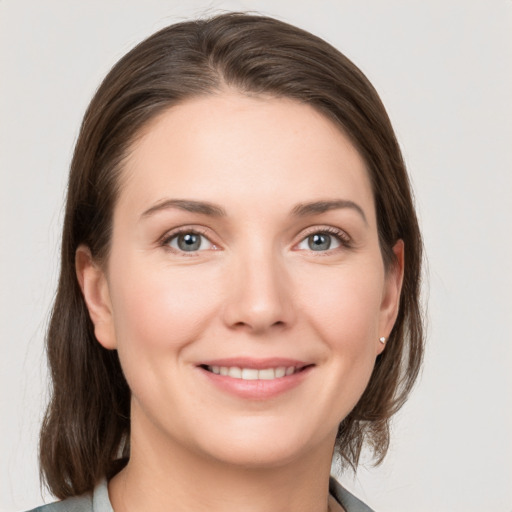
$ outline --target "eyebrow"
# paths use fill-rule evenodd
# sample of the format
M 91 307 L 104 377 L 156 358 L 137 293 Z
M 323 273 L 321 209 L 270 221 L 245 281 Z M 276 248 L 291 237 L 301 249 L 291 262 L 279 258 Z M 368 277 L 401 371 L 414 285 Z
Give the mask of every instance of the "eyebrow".
M 188 212 L 201 214 L 216 217 L 224 217 L 228 214 L 222 207 L 208 202 L 184 199 L 164 199 L 148 209 L 140 216 L 143 218 L 148 217 L 160 211 L 174 208 L 183 210 Z M 297 204 L 291 211 L 291 215 L 298 217 L 302 217 L 321 214 L 331 210 L 348 208 L 357 212 L 367 225 L 367 218 L 362 208 L 356 203 L 349 200 L 338 199 L 336 200 L 327 200 L 304 203 Z
M 332 210 L 349 208 L 357 212 L 362 218 L 367 225 L 368 223 L 364 210 L 356 203 L 349 200 L 338 199 L 336 200 L 328 200 L 305 203 L 301 203 L 295 206 L 292 210 L 292 215 L 300 217 L 319 214 Z
M 226 211 L 221 207 L 207 202 L 191 200 L 177 199 L 167 199 L 159 202 L 144 212 L 141 216 L 142 218 L 150 216 L 155 213 L 164 210 L 172 208 L 180 209 L 185 211 L 216 217 L 226 216 Z

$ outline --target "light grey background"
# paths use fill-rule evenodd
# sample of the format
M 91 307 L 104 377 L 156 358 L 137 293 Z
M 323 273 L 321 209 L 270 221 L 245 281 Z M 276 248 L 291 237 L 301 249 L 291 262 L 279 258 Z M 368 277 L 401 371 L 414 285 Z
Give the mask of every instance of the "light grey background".
M 394 437 L 389 455 L 380 469 L 362 468 L 355 479 L 345 476 L 342 482 L 380 512 L 461 511 L 512 511 L 512 271 L 512 2 L 508 0 L 403 0 L 259 1 L 11 0 L 0 0 L 0 392 L 0 512 L 25 509 L 44 502 L 38 485 L 37 432 L 47 394 L 46 370 L 43 358 L 43 335 L 58 273 L 58 245 L 67 170 L 82 114 L 97 85 L 113 63 L 137 42 L 164 25 L 211 10 L 255 10 L 294 23 L 327 39 L 357 63 L 378 89 L 392 119 L 410 169 L 426 243 L 429 268 L 429 334 L 425 370 L 413 396 L 394 423 Z

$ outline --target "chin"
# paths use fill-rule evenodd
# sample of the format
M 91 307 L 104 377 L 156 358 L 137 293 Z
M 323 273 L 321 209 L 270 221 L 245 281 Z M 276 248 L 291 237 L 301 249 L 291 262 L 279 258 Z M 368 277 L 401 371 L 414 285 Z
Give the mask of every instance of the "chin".
M 277 468 L 285 466 L 295 461 L 300 458 L 302 451 L 296 447 L 279 445 L 273 442 L 273 440 L 267 440 L 266 442 L 254 443 L 247 442 L 243 444 L 236 443 L 223 450 L 210 451 L 210 455 L 219 462 L 224 464 L 249 470 L 259 470 Z
M 264 429 L 260 421 L 257 426 L 253 425 L 251 429 L 247 424 L 245 429 L 227 429 L 217 433 L 210 431 L 202 436 L 203 452 L 220 462 L 234 466 L 257 470 L 264 469 L 278 468 L 308 457 L 310 453 L 318 450 L 320 444 L 328 451 L 332 453 L 336 432 L 335 428 L 331 434 L 323 439 L 317 439 L 318 431 L 314 437 L 305 432 L 300 432 L 289 425 L 276 427 L 268 425 Z

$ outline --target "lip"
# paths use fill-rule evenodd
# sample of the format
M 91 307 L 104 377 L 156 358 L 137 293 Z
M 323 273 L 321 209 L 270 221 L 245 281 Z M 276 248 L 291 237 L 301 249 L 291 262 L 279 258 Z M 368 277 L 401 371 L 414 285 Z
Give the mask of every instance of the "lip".
M 204 361 L 196 367 L 208 381 L 223 392 L 248 400 L 267 400 L 278 396 L 300 385 L 313 368 L 314 364 L 294 359 L 282 358 L 267 358 L 263 359 L 245 358 L 229 358 Z M 270 380 L 246 380 L 213 373 L 207 370 L 206 366 L 218 366 L 259 369 L 296 366 L 299 370 L 294 374 Z

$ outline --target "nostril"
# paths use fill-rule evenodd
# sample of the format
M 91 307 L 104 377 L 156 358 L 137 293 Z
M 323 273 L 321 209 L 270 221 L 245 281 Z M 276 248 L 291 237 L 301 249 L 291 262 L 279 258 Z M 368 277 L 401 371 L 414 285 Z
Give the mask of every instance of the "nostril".
M 239 290 L 232 297 L 230 296 L 225 305 L 223 319 L 226 325 L 235 330 L 247 330 L 256 333 L 260 333 L 269 329 L 283 329 L 293 323 L 294 317 L 293 309 L 287 300 L 281 300 L 277 297 L 257 289 L 251 291 L 249 285 Z

